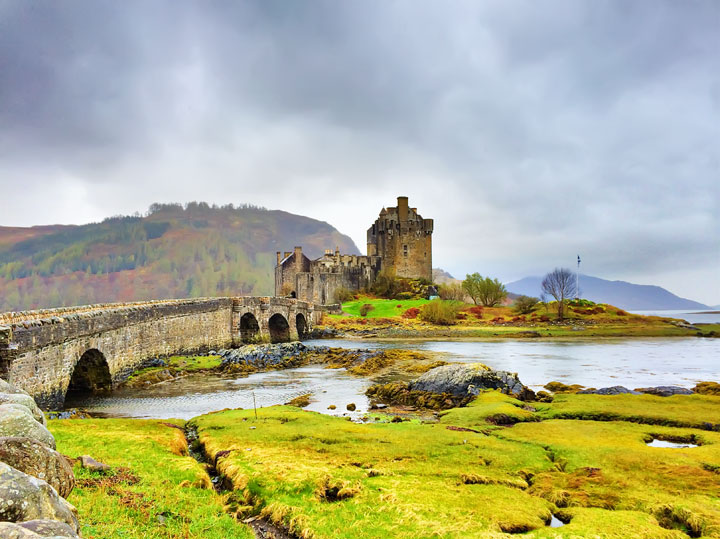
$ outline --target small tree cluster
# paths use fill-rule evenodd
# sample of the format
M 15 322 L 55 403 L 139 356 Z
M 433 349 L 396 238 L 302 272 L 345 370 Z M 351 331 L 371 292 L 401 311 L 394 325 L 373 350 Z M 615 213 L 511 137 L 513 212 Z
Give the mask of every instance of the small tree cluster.
M 515 300 L 514 309 L 517 313 L 524 315 L 532 313 L 535 309 L 539 301 L 539 298 L 521 295 Z
M 507 296 L 507 292 L 503 284 L 496 279 L 492 279 L 488 277 L 483 278 L 479 273 L 467 274 L 465 279 L 462 284 L 462 287 L 469 297 L 470 296 L 475 304 L 481 304 L 487 307 L 491 307 L 499 305 Z

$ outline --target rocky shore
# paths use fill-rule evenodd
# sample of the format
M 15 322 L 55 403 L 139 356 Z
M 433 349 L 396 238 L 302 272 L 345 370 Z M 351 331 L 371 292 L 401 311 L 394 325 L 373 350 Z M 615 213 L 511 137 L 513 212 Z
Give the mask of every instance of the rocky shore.
M 75 480 L 70 460 L 55 450 L 55 439 L 46 427 L 45 417 L 31 396 L 0 379 L 0 537 L 11 539 L 47 537 L 79 538 L 79 526 L 76 509 L 65 499 L 74 488 Z

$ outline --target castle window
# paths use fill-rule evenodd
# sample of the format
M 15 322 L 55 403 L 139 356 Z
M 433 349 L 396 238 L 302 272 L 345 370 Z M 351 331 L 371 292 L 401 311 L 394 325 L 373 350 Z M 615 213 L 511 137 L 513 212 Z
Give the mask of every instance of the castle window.
M 408 256 L 408 247 L 407 245 L 403 245 L 404 255 L 404 256 Z

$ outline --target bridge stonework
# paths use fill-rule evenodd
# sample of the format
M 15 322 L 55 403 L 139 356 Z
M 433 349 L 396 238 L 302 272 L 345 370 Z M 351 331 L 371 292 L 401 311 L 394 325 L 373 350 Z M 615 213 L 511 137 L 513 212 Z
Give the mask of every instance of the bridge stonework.
M 109 388 L 124 380 L 147 359 L 197 351 L 225 348 L 247 342 L 277 342 L 301 338 L 319 321 L 324 308 L 292 299 L 263 297 L 234 297 L 110 304 L 0 315 L 0 377 L 25 390 L 45 409 L 57 409 L 62 407 L 69 387 Z M 101 383 L 94 372 L 106 372 L 107 380 Z

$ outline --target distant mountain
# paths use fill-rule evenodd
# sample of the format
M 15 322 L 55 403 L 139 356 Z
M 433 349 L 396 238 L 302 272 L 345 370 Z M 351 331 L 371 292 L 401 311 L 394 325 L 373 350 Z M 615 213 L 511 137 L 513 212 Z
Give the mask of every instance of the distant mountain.
M 692 309 L 708 309 L 709 307 L 701 303 L 676 296 L 662 287 L 649 285 L 639 285 L 621 281 L 611 281 L 581 274 L 580 281 L 581 297 L 599 303 L 608 303 L 627 310 L 669 310 Z M 507 290 L 517 294 L 523 294 L 538 297 L 541 293 L 541 287 L 542 277 L 528 277 L 517 281 L 506 284 Z
M 439 284 L 461 283 L 463 281 L 453 277 L 451 274 L 440 268 L 432 268 L 432 279 L 434 283 Z
M 77 226 L 0 227 L 0 312 L 103 302 L 242 294 L 265 295 L 274 293 L 275 251 L 290 251 L 298 244 L 310 258 L 322 256 L 324 250 L 339 247 L 342 253 L 360 254 L 354 242 L 327 223 L 294 214 L 249 206 L 212 207 L 207 204 L 192 202 L 184 207 L 178 204 L 153 204 L 147 216 L 125 216 L 109 218 L 100 223 Z

